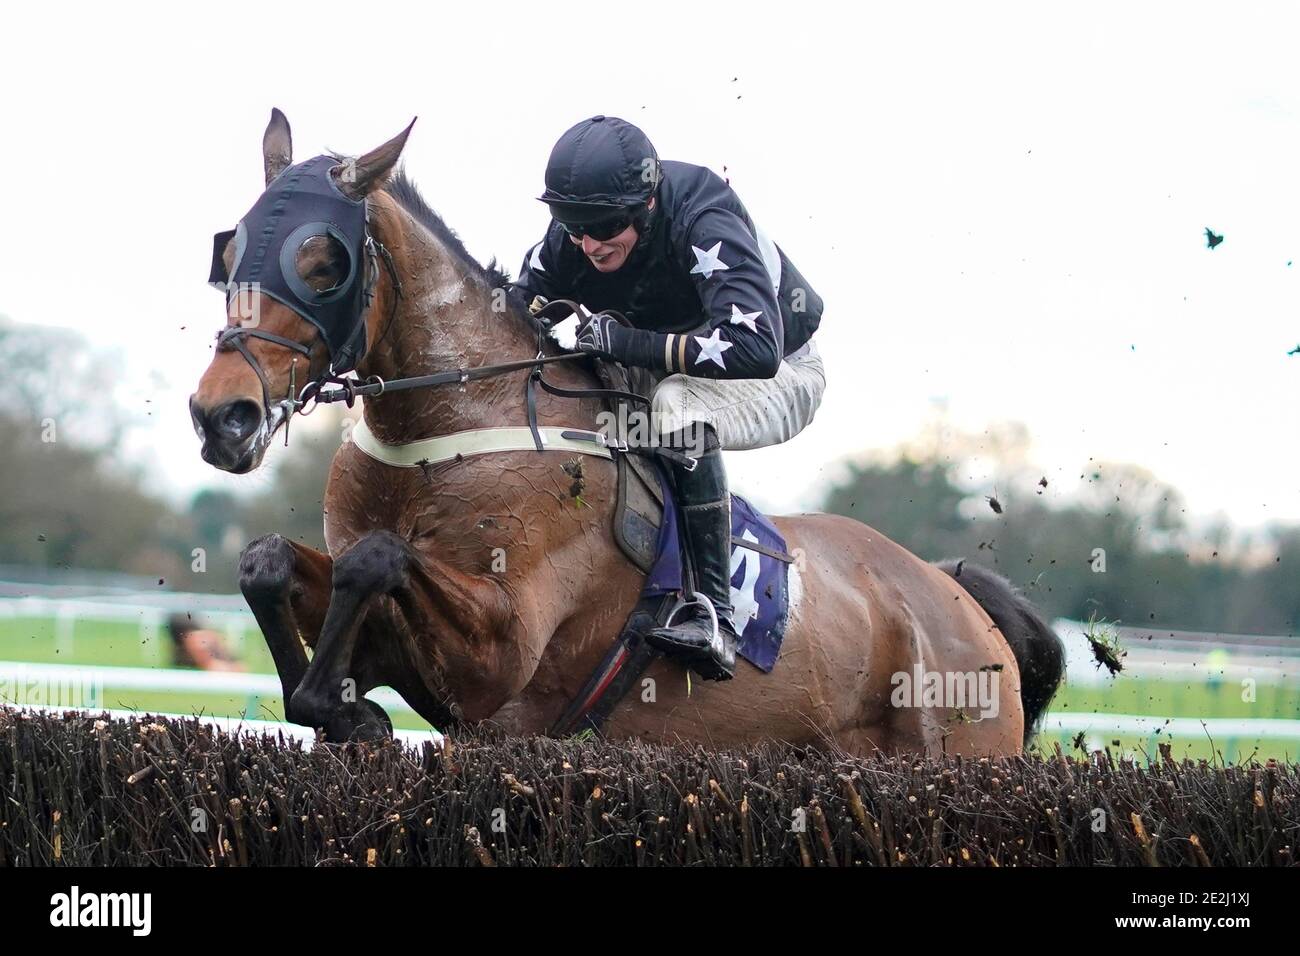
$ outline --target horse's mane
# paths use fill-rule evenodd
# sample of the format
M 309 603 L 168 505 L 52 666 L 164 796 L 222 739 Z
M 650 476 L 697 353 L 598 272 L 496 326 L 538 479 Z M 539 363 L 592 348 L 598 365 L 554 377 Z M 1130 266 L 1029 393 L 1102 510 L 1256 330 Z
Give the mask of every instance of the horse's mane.
M 507 296 L 508 310 L 527 322 L 535 333 L 541 324 L 528 311 L 522 294 L 511 285 L 510 275 L 500 268 L 495 257 L 485 266 L 478 262 L 468 251 L 459 237 L 428 204 L 403 168 L 399 168 L 384 185 L 384 191 L 418 222 L 431 231 L 471 274 L 477 276 L 492 289 L 505 289 Z

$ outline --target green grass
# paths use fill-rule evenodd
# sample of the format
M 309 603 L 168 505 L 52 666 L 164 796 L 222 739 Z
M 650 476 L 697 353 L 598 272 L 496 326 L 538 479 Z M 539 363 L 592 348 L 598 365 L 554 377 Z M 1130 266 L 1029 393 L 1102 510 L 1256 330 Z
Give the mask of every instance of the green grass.
M 1174 680 L 1128 677 L 1122 674 L 1099 685 L 1065 685 L 1050 705 L 1049 714 L 1088 713 L 1108 713 L 1168 717 L 1300 720 L 1300 688 L 1293 684 L 1256 684 L 1253 701 L 1244 700 L 1241 683 L 1229 680 L 1190 682 L 1185 678 Z M 1163 731 L 1143 736 L 1120 733 L 1089 733 L 1085 744 L 1110 747 L 1113 753 L 1158 755 L 1157 743 L 1170 743 L 1174 758 L 1219 759 L 1231 763 L 1250 758 L 1300 759 L 1300 737 L 1281 738 L 1233 737 L 1213 740 L 1205 733 L 1171 735 Z M 1078 754 L 1072 734 L 1043 733 L 1037 741 L 1042 752 L 1053 753 L 1053 743 L 1060 742 L 1063 752 Z
M 172 643 L 165 628 L 145 628 L 133 623 L 82 619 L 71 622 L 61 642 L 58 635 L 58 622 L 52 618 L 0 618 L 0 660 L 15 660 L 36 663 L 74 663 L 101 666 L 172 667 Z M 248 628 L 228 642 L 252 672 L 275 673 L 274 664 L 263 639 L 250 619 Z
M 1172 681 L 1125 677 L 1121 675 L 1100 685 L 1065 686 L 1051 704 L 1051 712 L 1120 713 L 1144 715 L 1214 717 L 1300 719 L 1300 687 L 1293 684 L 1257 684 L 1254 702 L 1243 701 L 1241 684 L 1232 681 L 1212 682 L 1188 682 L 1184 679 Z

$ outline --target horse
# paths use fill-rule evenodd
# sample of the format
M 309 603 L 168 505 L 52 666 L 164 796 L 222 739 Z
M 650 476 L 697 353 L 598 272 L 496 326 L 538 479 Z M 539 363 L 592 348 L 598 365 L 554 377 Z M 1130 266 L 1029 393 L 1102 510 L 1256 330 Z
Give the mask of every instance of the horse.
M 587 458 L 579 502 L 565 455 L 531 448 L 471 455 L 417 469 L 377 461 L 346 439 L 333 458 L 323 505 L 327 554 L 272 533 L 251 541 L 239 557 L 239 585 L 270 648 L 281 681 L 286 720 L 319 730 L 328 742 L 390 735 L 392 722 L 365 692 L 389 685 L 424 719 L 442 730 L 488 721 L 510 734 L 545 734 L 605 655 L 637 600 L 644 576 L 617 548 L 611 532 L 617 470 L 610 460 Z M 1062 675 L 1060 641 L 1029 601 L 998 574 L 967 562 L 927 563 L 863 523 L 827 513 L 773 517 L 797 562 L 789 569 L 789 618 L 779 660 L 770 675 L 742 663 L 730 682 L 694 682 L 681 666 L 659 657 L 609 716 L 602 732 L 614 739 L 730 747 L 766 740 L 833 748 L 850 755 L 889 752 L 1003 755 L 1023 752 Z M 538 323 L 495 265 L 478 263 L 397 166 L 411 128 L 355 160 L 338 159 L 329 176 L 343 195 L 367 208 L 366 297 L 355 316 L 367 343 L 355 377 L 371 383 L 506 360 L 538 359 Z M 240 474 L 258 468 L 273 437 L 302 404 L 271 398 L 336 372 L 322 331 L 275 297 L 254 291 L 259 334 L 238 338 L 248 307 L 229 303 L 221 342 L 188 403 L 206 462 Z M 522 375 L 505 374 L 452 386 L 375 394 L 363 401 L 364 424 L 376 440 L 392 446 L 469 429 L 519 426 L 527 420 Z M 350 267 L 341 243 L 315 236 L 297 255 L 298 279 L 327 284 Z M 573 399 L 542 393 L 535 412 L 542 425 L 589 428 L 606 406 L 596 398 Z M 267 187 L 294 167 L 289 121 L 276 109 L 262 139 Z M 992 679 L 979 712 L 943 698 L 954 677 Z M 589 359 L 548 366 L 557 386 L 580 390 L 598 384 Z M 228 269 L 236 252 L 233 241 L 216 252 Z

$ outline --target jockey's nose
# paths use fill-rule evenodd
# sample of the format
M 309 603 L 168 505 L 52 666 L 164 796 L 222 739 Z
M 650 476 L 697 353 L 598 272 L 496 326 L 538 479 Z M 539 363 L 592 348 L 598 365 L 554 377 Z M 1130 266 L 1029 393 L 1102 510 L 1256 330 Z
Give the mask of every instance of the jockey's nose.
M 592 237 L 584 235 L 582 239 L 581 247 L 584 254 L 588 256 L 593 255 L 598 248 L 603 244 L 601 241 L 593 239 Z
M 192 419 L 196 427 L 203 435 L 223 442 L 236 443 L 246 440 L 261 425 L 262 409 L 254 400 L 243 398 L 229 401 L 210 411 L 204 411 L 191 396 L 190 407 Z

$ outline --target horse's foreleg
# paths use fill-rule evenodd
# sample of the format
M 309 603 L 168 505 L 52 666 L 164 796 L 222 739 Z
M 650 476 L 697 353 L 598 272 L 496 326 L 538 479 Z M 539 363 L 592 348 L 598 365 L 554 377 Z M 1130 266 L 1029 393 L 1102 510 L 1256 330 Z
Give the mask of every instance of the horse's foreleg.
M 283 700 L 287 712 L 290 699 L 309 666 L 303 642 L 314 644 L 322 626 L 330 595 L 331 561 L 329 555 L 290 541 L 279 534 L 267 534 L 249 543 L 241 554 L 239 565 L 240 588 L 267 642 L 282 684 Z
M 376 598 L 406 586 L 414 554 L 405 540 L 390 532 L 374 532 L 363 537 L 333 563 L 331 598 L 313 657 L 286 708 L 286 716 L 295 723 L 324 728 L 329 739 L 346 739 L 353 736 L 382 736 L 392 731 L 380 708 L 361 698 L 362 691 L 350 676 L 357 639 L 364 617 Z

